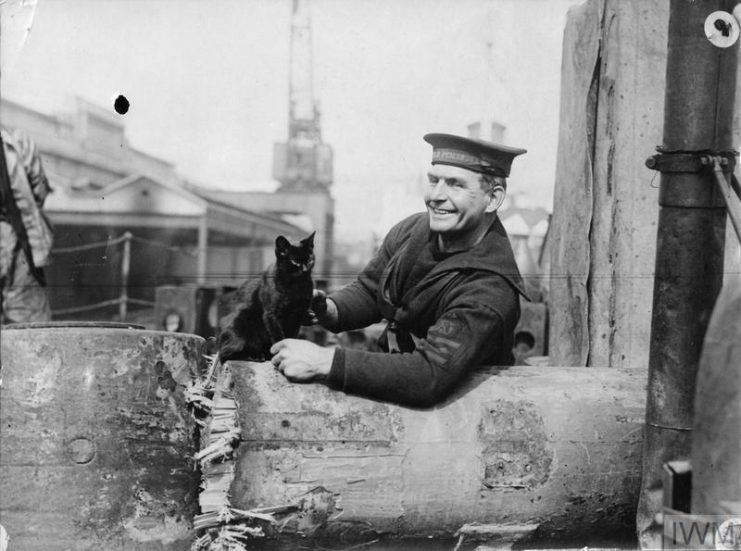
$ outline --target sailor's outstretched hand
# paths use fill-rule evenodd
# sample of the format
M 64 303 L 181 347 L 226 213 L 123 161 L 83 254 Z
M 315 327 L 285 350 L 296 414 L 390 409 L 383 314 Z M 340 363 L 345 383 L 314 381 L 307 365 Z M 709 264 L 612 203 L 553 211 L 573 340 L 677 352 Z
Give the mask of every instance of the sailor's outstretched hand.
M 338 322 L 338 310 L 336 305 L 332 299 L 328 297 L 324 291 L 320 290 L 314 289 L 311 305 L 311 311 L 314 317 L 316 323 L 331 331 L 336 331 L 336 327 Z
M 276 369 L 288 379 L 297 382 L 307 382 L 326 379 L 329 374 L 334 356 L 334 349 L 321 347 L 309 341 L 296 339 L 283 339 L 272 346 L 270 352 L 273 356 L 271 360 Z

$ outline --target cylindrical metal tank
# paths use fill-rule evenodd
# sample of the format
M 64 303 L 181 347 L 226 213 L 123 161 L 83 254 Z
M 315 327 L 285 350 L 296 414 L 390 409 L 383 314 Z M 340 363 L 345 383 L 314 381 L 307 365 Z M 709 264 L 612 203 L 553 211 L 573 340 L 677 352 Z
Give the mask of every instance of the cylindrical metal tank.
M 185 407 L 183 389 L 201 369 L 203 338 L 194 335 L 147 331 L 116 324 L 54 323 L 3 326 L 0 338 L 2 361 L 0 396 L 0 521 L 9 534 L 12 551 L 45 549 L 94 550 L 107 549 L 188 549 L 191 539 L 191 522 L 197 507 L 198 474 L 194 469 L 192 457 L 196 450 L 195 427 Z
M 290 384 L 267 363 L 231 362 L 242 437 L 237 453 L 236 474 L 230 491 L 233 507 L 244 508 L 285 504 L 319 486 L 334 494 L 338 507 L 323 531 L 346 540 L 382 535 L 389 537 L 450 536 L 466 523 L 484 523 L 489 533 L 534 530 L 531 537 L 551 540 L 580 538 L 590 542 L 609 537 L 632 538 L 639 485 L 646 371 L 598 368 L 528 367 L 478 371 L 465 381 L 456 395 L 434 409 L 420 410 L 349 396 L 317 384 Z
M 696 388 L 691 454 L 692 476 L 691 513 L 698 515 L 730 515 L 741 516 L 741 379 L 739 375 L 739 363 L 741 359 L 741 289 L 728 284 L 721 292 L 713 313 L 704 342 Z

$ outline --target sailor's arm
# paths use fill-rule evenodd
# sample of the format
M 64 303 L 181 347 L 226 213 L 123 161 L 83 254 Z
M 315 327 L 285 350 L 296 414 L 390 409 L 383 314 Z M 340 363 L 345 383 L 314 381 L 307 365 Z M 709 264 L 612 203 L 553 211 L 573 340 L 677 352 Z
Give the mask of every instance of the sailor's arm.
M 417 407 L 431 407 L 447 397 L 465 373 L 473 367 L 484 363 L 488 346 L 506 342 L 505 335 L 506 327 L 500 314 L 496 310 L 480 307 L 456 310 L 443 318 L 430 329 L 427 336 L 412 353 L 395 354 L 377 353 L 348 349 L 336 349 L 327 382 L 330 387 L 350 394 Z M 454 327 L 454 332 L 448 333 L 448 327 Z
M 320 291 L 315 291 L 314 301 L 312 305 L 320 324 L 327 329 L 334 332 L 347 331 L 366 327 L 381 320 L 382 316 L 377 304 L 377 297 L 379 282 L 384 271 L 390 259 L 410 230 L 413 219 L 407 218 L 396 225 L 389 231 L 378 251 L 354 281 L 326 297 L 326 311 L 324 311 L 323 298 L 319 295 L 325 295 Z
M 497 347 L 506 346 L 517 320 L 518 300 L 514 291 L 503 281 L 497 289 L 459 286 L 455 296 L 451 298 L 437 322 L 429 328 L 426 338 L 421 340 L 415 352 L 400 354 L 377 353 L 350 349 L 324 349 L 306 341 L 283 341 L 275 346 L 273 362 L 286 377 L 297 382 L 321 381 L 332 388 L 351 394 L 418 407 L 430 407 L 444 399 L 469 369 L 485 362 Z

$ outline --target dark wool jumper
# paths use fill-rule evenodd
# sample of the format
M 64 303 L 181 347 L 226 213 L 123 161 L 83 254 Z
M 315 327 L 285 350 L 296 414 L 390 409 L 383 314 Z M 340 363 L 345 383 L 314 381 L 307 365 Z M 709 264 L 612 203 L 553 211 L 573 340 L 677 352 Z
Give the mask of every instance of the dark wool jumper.
M 336 349 L 328 381 L 330 387 L 352 394 L 419 407 L 433 406 L 447 396 L 462 376 L 472 367 L 480 365 L 512 365 L 513 332 L 520 316 L 519 294 L 525 295 L 522 282 L 506 232 L 496 214 L 491 215 L 489 230 L 481 241 L 468 250 L 448 254 L 439 252 L 436 233 L 430 232 L 428 213 L 420 213 L 403 220 L 390 231 L 378 252 L 355 281 L 330 296 L 338 308 L 338 323 L 334 330 L 345 331 L 365 327 L 385 318 L 392 323 L 402 353 L 377 353 L 346 349 Z M 381 347 L 388 349 L 388 328 L 381 337 Z

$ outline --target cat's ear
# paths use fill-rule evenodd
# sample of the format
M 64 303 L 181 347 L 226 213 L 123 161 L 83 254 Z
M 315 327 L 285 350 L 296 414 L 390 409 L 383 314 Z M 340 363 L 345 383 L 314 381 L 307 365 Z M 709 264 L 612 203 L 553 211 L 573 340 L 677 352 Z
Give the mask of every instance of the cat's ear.
M 316 232 L 313 232 L 311 235 L 301 241 L 301 244 L 308 247 L 313 248 L 314 243 L 314 239 Z
M 288 250 L 290 246 L 290 242 L 282 235 L 276 238 L 276 255 L 285 255 Z

